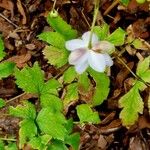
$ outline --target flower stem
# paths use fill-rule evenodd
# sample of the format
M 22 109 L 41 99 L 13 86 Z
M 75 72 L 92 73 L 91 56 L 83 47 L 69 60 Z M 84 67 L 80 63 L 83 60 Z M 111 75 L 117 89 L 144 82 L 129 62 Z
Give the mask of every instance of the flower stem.
M 136 79 L 142 82 L 148 87 L 150 86 L 148 83 L 147 83 L 141 78 L 132 71 L 128 66 L 129 65 L 125 65 L 127 64 L 118 56 L 116 56 L 119 61 L 125 66 Z
M 92 23 L 90 37 L 88 47 L 91 48 L 92 46 L 92 36 L 94 28 L 96 22 L 97 16 L 99 9 L 100 0 L 95 0 L 95 5 L 93 18 L 93 22 Z

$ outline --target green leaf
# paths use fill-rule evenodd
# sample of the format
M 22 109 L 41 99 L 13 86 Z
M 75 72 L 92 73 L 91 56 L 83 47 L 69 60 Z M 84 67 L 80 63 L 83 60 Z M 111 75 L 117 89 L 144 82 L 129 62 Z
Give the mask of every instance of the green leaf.
M 85 94 L 89 91 L 90 87 L 90 80 L 89 80 L 87 72 L 82 73 L 80 76 L 79 74 L 78 81 L 78 86 L 79 92 Z
M 31 93 L 40 94 L 40 93 L 42 90 L 44 83 L 44 75 L 39 66 L 37 62 L 35 63 L 34 63 L 33 67 L 28 67 L 28 66 L 23 68 L 21 71 L 16 68 L 15 71 L 16 85 L 17 83 L 18 87 L 22 88 L 24 92 Z
M 110 91 L 109 87 L 110 81 L 108 77 L 105 73 L 99 73 L 90 68 L 89 71 L 90 74 L 93 78 L 96 84 L 95 90 L 92 101 L 92 105 L 95 106 L 102 104 L 103 102 L 107 97 L 109 93 L 109 89 Z
M 110 42 L 116 46 L 120 46 L 124 44 L 126 32 L 122 29 L 119 27 L 119 28 L 115 30 L 112 34 L 107 37 L 106 40 Z
M 131 88 L 129 92 L 122 97 L 121 98 L 119 101 L 119 104 L 120 108 L 123 108 L 120 114 L 120 117 L 122 121 L 122 124 L 125 126 L 130 126 L 132 125 L 137 121 L 138 117 L 138 113 L 142 114 L 143 112 L 143 110 L 144 104 L 140 95 L 139 92 L 138 88 L 135 86 Z
M 1 98 L 0 99 L 0 108 L 4 107 L 6 104 L 5 100 Z
M 73 149 L 74 150 L 79 150 L 80 138 L 80 134 L 78 133 L 74 133 L 66 137 L 65 142 L 65 143 L 70 145 Z
M 63 109 L 63 104 L 61 99 L 54 95 L 48 94 L 43 94 L 40 96 L 40 100 L 42 108 L 45 108 L 50 107 L 48 108 L 55 112 L 58 111 L 62 111 Z
M 142 4 L 146 2 L 146 0 L 136 0 L 137 3 Z M 147 0 L 147 1 L 148 1 L 149 0 Z
M 139 62 L 137 67 L 136 74 L 143 80 L 148 83 L 150 83 L 150 66 L 149 68 L 150 64 L 150 56 L 144 59 L 144 60 Z M 139 90 L 143 91 L 146 87 L 146 85 L 144 83 L 140 81 L 136 81 L 136 84 L 135 84 L 138 88 Z
M 31 145 L 33 149 L 43 150 L 47 150 L 47 145 L 51 139 L 52 137 L 51 136 L 46 134 L 46 135 L 41 136 L 37 137 L 33 137 L 29 142 L 30 143 L 27 143 Z
M 51 94 L 58 95 L 58 93 L 57 89 L 62 87 L 62 86 L 58 81 L 54 79 L 51 79 L 49 80 L 45 83 L 41 92 L 41 94 Z
M 105 40 L 107 37 L 109 33 L 109 28 L 108 24 L 104 23 L 104 24 L 101 25 L 103 26 L 95 26 L 94 28 L 94 32 L 99 38 L 99 40 Z
M 69 52 L 65 49 L 61 48 L 63 49 L 59 49 L 55 47 L 51 46 L 46 46 L 43 51 L 43 53 L 45 57 L 48 61 L 48 63 L 50 63 L 52 65 L 56 66 L 57 68 L 61 67 L 67 63 L 68 62 L 68 58 Z
M 66 122 L 65 127 L 69 135 L 72 131 L 73 129 L 73 119 L 71 117 L 68 121 L 67 119 L 67 124 Z
M 52 28 L 59 33 L 64 36 L 65 39 L 68 40 L 73 39 L 77 37 L 77 31 L 73 29 L 72 28 L 72 27 L 63 20 L 60 16 L 54 17 L 53 17 L 49 14 L 47 18 L 47 21 Z
M 19 105 L 15 108 L 11 106 L 9 108 L 9 114 L 14 116 L 17 117 L 23 118 L 26 119 L 30 119 L 34 120 L 36 116 L 36 112 L 35 107 L 34 105 L 27 101 L 25 101 L 24 100 L 23 105 Z
M 134 39 L 132 43 L 131 44 L 137 49 L 142 49 L 142 48 L 144 44 L 142 43 L 144 42 L 140 40 L 142 39 Z
M 49 146 L 47 150 L 68 150 L 68 149 L 62 141 L 56 140 L 55 140 L 51 141 L 51 143 L 49 145 Z
M 0 140 L 0 150 L 6 150 L 4 148 L 4 144 L 2 140 Z
M 15 142 L 13 142 L 9 143 L 6 147 L 5 145 L 5 150 L 18 150 L 17 146 Z
M 20 122 L 19 127 L 20 125 L 19 136 L 19 147 L 20 149 L 23 148 L 23 147 L 26 142 L 27 141 L 34 137 L 37 133 L 37 128 L 33 120 L 29 119 L 24 119 L 24 120 Z
M 145 73 L 149 70 L 150 70 L 150 56 L 144 59 L 144 60 L 139 62 L 137 68 L 136 74 L 141 77 L 144 76 Z M 150 77 L 150 76 L 149 75 L 149 77 Z
M 4 47 L 4 43 L 0 34 L 0 62 L 5 56 Z
M 127 6 L 129 4 L 130 0 L 122 0 L 120 1 L 123 5 Z
M 4 62 L 0 63 L 0 79 L 5 78 L 12 74 L 14 70 L 15 64 L 11 62 Z
M 39 39 L 46 42 L 51 45 L 53 46 L 62 49 L 60 48 L 65 48 L 65 40 L 63 36 L 57 32 L 44 32 L 39 35 L 38 36 Z
M 74 67 L 70 67 L 64 72 L 63 81 L 64 79 L 64 83 L 70 83 L 75 80 L 75 79 L 77 76 L 77 74 Z
M 65 122 L 66 124 L 66 120 L 64 116 L 60 112 L 56 112 L 54 113 L 48 108 L 43 108 L 39 113 L 37 117 L 37 122 L 40 129 L 40 130 L 46 134 L 48 134 L 52 136 L 52 137 L 60 140 L 64 140 L 64 138 L 67 132 L 65 128 L 64 127 Z
M 80 123 L 87 123 L 85 122 L 96 124 L 100 123 L 100 119 L 98 113 L 99 112 L 93 112 L 89 105 L 87 104 L 83 104 L 79 105 L 76 107 L 78 116 L 80 120 Z
M 70 103 L 74 101 L 77 101 L 79 99 L 78 92 L 78 87 L 77 83 L 73 83 L 69 85 L 68 85 L 66 89 L 67 91 L 66 90 L 66 95 L 65 95 L 63 103 L 64 103 L 64 106 L 66 106 Z

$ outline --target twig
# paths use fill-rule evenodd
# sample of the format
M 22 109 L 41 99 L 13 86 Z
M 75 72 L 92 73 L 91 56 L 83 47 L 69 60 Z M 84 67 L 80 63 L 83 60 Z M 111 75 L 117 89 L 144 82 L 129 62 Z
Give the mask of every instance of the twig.
M 58 79 L 70 66 L 68 63 L 55 77 L 54 75 L 54 79 Z
M 104 13 L 104 15 L 107 15 L 120 1 L 121 0 L 115 0 L 106 10 Z
M 2 14 L 0 12 L 0 16 L 4 19 L 11 24 L 16 28 L 20 27 L 7 18 Z
M 8 103 L 17 99 L 25 95 L 26 93 L 25 92 L 12 98 L 5 102 Z
M 90 29 L 90 25 L 87 19 L 86 18 L 85 14 L 83 12 L 83 8 L 81 12 L 81 13 L 83 17 L 83 18 Z
M 54 0 L 53 7 L 52 6 L 52 11 L 56 10 L 55 9 L 56 3 L 57 0 Z
M 2 138 L 0 138 L 0 140 L 8 141 L 12 141 L 16 142 L 18 140 L 14 139 Z

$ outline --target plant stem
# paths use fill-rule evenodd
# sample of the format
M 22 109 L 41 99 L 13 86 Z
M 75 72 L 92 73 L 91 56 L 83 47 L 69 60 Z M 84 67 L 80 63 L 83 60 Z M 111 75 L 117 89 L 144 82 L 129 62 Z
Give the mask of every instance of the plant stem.
M 92 46 L 92 38 L 94 27 L 96 22 L 97 16 L 99 9 L 100 0 L 95 0 L 95 5 L 93 18 L 93 22 L 92 23 L 90 37 L 88 47 L 91 48 Z
M 127 64 L 118 56 L 116 56 L 119 61 L 125 66 L 136 79 L 142 82 L 148 87 L 150 86 L 149 84 L 148 84 L 142 79 L 131 70 L 128 66 L 129 65 L 125 65 Z

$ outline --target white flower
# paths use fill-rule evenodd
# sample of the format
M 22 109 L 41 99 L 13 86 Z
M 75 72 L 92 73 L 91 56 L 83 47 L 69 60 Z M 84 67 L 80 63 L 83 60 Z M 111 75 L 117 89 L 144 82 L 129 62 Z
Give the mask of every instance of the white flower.
M 115 49 L 114 45 L 111 43 L 107 41 L 99 41 L 97 36 L 93 32 L 92 37 L 92 42 L 91 40 L 92 47 L 90 50 L 88 47 L 89 41 L 91 32 L 89 31 L 87 32 L 86 32 L 82 35 L 81 39 L 75 39 L 67 41 L 65 45 L 68 50 L 72 52 L 71 53 L 69 57 L 69 64 L 74 65 L 77 72 L 80 74 L 84 72 L 88 66 L 99 72 L 104 72 L 106 68 L 106 66 L 110 66 L 109 67 L 113 65 L 113 62 L 111 58 L 108 53 L 114 49 Z

